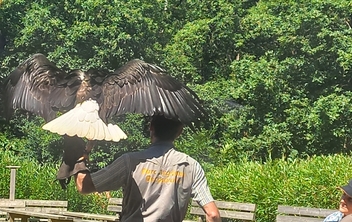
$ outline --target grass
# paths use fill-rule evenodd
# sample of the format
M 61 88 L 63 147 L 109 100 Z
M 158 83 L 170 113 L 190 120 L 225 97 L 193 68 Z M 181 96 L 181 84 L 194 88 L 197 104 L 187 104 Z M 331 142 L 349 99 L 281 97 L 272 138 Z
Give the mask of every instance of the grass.
M 274 221 L 276 216 L 276 209 L 279 204 L 298 206 L 317 207 L 333 209 L 337 209 L 338 204 L 341 193 L 336 187 L 347 184 L 352 175 L 352 169 L 351 158 L 347 156 L 337 155 L 332 156 L 325 156 L 313 157 L 306 160 L 297 160 L 289 162 L 281 160 L 270 161 L 264 164 L 253 162 L 232 163 L 222 168 L 218 167 L 207 173 L 208 181 L 214 198 L 220 200 L 255 203 L 257 206 L 256 217 L 258 222 L 263 221 Z
M 243 161 L 220 167 L 207 168 L 206 173 L 211 191 L 215 199 L 229 201 L 255 203 L 257 207 L 256 216 L 258 222 L 274 221 L 278 204 L 297 206 L 318 207 L 333 209 L 337 208 L 341 192 L 337 187 L 346 184 L 352 176 L 351 157 L 343 155 L 332 155 L 330 156 L 315 156 L 305 160 L 296 159 L 292 161 L 274 160 L 264 163 Z M 69 210 L 93 213 L 106 213 L 107 198 L 103 195 L 92 194 L 83 196 L 77 193 L 72 181 L 66 191 L 62 190 L 55 178 L 58 165 L 40 165 L 34 161 L 22 159 L 6 151 L 0 154 L 0 198 L 8 198 L 9 190 L 10 170 L 5 166 L 14 165 L 22 166 L 18 170 L 16 180 L 16 199 L 40 199 L 69 200 Z M 113 197 L 121 196 L 120 192 L 112 192 Z

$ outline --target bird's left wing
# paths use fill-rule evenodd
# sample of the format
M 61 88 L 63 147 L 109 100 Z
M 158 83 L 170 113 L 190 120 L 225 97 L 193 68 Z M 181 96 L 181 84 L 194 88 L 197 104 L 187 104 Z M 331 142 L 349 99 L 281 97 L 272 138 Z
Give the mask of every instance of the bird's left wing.
M 60 79 L 63 79 L 66 74 L 65 72 L 58 68 L 43 55 L 38 53 L 33 55 L 21 64 L 10 74 L 5 82 L 5 102 L 7 117 L 10 117 L 15 109 L 19 108 L 43 117 L 47 121 L 48 121 L 56 117 L 56 112 L 51 108 L 49 97 L 50 93 Z
M 150 64 L 140 60 L 132 60 L 116 71 L 104 80 L 102 87 L 102 91 L 103 101 L 100 108 L 101 116 L 111 117 L 113 115 L 118 115 L 126 113 L 140 113 L 148 116 L 159 115 L 163 115 L 167 118 L 176 119 L 186 124 L 193 122 L 197 122 L 207 115 L 197 96 L 192 90 L 176 79 L 169 75 L 161 68 L 155 65 Z

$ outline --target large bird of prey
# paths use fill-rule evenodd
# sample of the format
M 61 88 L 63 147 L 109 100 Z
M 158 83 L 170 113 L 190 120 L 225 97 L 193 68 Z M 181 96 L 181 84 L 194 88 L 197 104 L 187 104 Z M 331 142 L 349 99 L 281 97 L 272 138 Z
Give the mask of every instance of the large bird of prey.
M 7 116 L 11 116 L 16 109 L 22 109 L 43 117 L 46 122 L 53 121 L 53 125 L 46 127 L 59 126 L 54 122 L 59 113 L 66 113 L 59 117 L 61 121 L 68 121 L 58 127 L 71 132 L 83 131 L 75 121 L 82 121 L 78 112 L 90 110 L 96 120 L 106 128 L 113 128 L 108 122 L 110 117 L 127 113 L 139 113 L 146 116 L 163 115 L 167 118 L 178 120 L 187 125 L 198 122 L 207 115 L 197 96 L 190 88 L 166 73 L 163 69 L 155 65 L 139 60 L 132 60 L 113 72 L 91 69 L 85 72 L 81 70 L 72 70 L 67 72 L 59 68 L 42 54 L 35 54 L 19 65 L 10 75 L 5 82 L 5 104 Z M 102 139 L 117 141 L 121 138 L 125 138 L 124 134 L 119 128 L 114 132 L 123 133 L 115 140 L 108 136 L 102 137 Z M 70 117 L 65 119 L 64 115 L 77 109 Z M 89 140 L 99 139 L 93 135 Z M 66 132 L 69 136 L 73 133 Z M 75 133 L 80 137 L 84 136 Z
M 34 54 L 17 67 L 8 77 L 5 82 L 5 111 L 10 119 L 15 109 L 22 109 L 44 118 L 47 123 L 42 128 L 63 135 L 63 142 L 64 158 L 57 175 L 60 184 L 64 190 L 70 181 L 73 167 L 83 148 L 87 154 L 93 148 L 95 140 L 119 141 L 126 138 L 125 133 L 116 125 L 108 123 L 110 117 L 130 113 L 139 113 L 147 116 L 162 115 L 167 118 L 177 120 L 189 126 L 197 125 L 206 114 L 196 94 L 189 88 L 168 74 L 160 67 L 138 60 L 132 60 L 113 72 L 91 69 L 87 71 L 77 70 L 65 71 L 59 68 L 42 54 Z M 87 143 L 83 140 L 84 136 L 88 141 Z

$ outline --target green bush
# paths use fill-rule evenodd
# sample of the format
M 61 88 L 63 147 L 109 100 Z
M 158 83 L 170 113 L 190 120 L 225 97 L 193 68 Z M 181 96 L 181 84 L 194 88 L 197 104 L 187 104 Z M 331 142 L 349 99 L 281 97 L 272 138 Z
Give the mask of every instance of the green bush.
M 294 160 L 288 161 L 280 160 L 270 161 L 263 164 L 254 162 L 248 162 L 244 161 L 237 163 L 232 163 L 224 167 L 219 167 L 211 169 L 207 174 L 210 187 L 215 199 L 238 202 L 247 202 L 257 204 L 256 217 L 258 222 L 265 221 L 274 221 L 276 216 L 276 210 L 278 205 L 285 205 L 315 207 L 319 207 L 333 209 L 337 209 L 341 192 L 336 188 L 347 183 L 352 176 L 350 173 L 352 169 L 350 156 L 336 155 L 331 156 L 315 156 L 306 160 Z
M 282 204 L 296 206 L 318 207 L 336 209 L 340 198 L 341 192 L 336 188 L 347 183 L 351 177 L 352 166 L 350 157 L 342 155 L 332 155 L 330 156 L 315 156 L 305 160 L 298 159 L 282 160 L 273 160 L 262 164 L 258 162 L 244 160 L 221 167 L 215 167 L 210 164 L 203 164 L 205 169 L 212 193 L 215 199 L 238 202 L 247 202 L 257 204 L 256 218 L 258 222 L 275 221 L 277 205 Z M 11 151 L 0 152 L 0 198 L 8 198 L 9 194 L 10 170 L 5 166 L 16 165 L 21 167 L 17 170 L 16 183 L 16 199 L 38 199 L 67 200 L 69 204 L 69 210 L 94 213 L 106 213 L 107 196 L 95 194 L 82 195 L 77 192 L 72 180 L 67 190 L 62 190 L 55 178 L 58 166 L 54 164 L 39 165 L 36 161 L 25 159 L 15 156 Z M 120 192 L 111 192 L 112 197 L 121 197 Z
M 15 199 L 31 199 L 54 200 L 68 200 L 68 210 L 95 213 L 107 213 L 106 208 L 108 200 L 105 195 L 89 194 L 91 195 L 82 195 L 77 192 L 72 180 L 67 190 L 62 190 L 56 178 L 56 175 L 59 165 L 55 164 L 48 164 L 40 165 L 36 160 L 25 159 L 20 156 L 15 156 L 13 152 L 7 151 L 0 153 L 0 198 L 9 198 L 10 170 L 6 166 L 20 166 L 16 174 L 16 186 Z

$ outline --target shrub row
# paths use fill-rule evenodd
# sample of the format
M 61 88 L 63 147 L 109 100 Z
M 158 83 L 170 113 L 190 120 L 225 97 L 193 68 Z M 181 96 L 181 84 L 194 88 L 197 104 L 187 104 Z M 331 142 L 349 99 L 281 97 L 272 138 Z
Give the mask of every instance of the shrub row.
M 20 156 L 15 156 L 11 151 L 4 151 L 0 153 L 0 198 L 9 198 L 10 171 L 6 166 L 20 166 L 16 174 L 16 186 L 15 199 L 31 199 L 54 200 L 68 200 L 68 210 L 75 211 L 97 213 L 106 213 L 107 200 L 106 196 L 97 194 L 91 195 L 80 195 L 75 189 L 73 180 L 71 182 L 66 190 L 62 190 L 61 187 L 56 179 L 56 175 L 59 165 L 57 164 L 50 164 L 40 165 L 37 161 L 24 158 Z
M 347 184 L 352 175 L 352 166 L 350 156 L 342 155 L 333 155 L 331 156 L 316 156 L 303 160 L 296 159 L 291 161 L 273 160 L 265 163 L 247 162 L 232 163 L 224 167 L 218 167 L 214 168 L 207 174 L 210 187 L 215 199 L 240 202 L 248 202 L 257 204 L 256 218 L 258 222 L 270 221 L 274 221 L 276 216 L 276 210 L 278 205 L 285 205 L 315 207 L 319 207 L 333 209 L 337 209 L 341 192 L 337 187 Z
M 258 222 L 271 221 L 275 220 L 277 205 L 281 204 L 299 206 L 319 207 L 336 209 L 341 193 L 336 187 L 346 184 L 352 176 L 351 157 L 343 155 L 333 155 L 331 156 L 316 156 L 303 160 L 298 159 L 289 161 L 279 160 L 272 160 L 265 163 L 242 161 L 235 163 L 231 163 L 223 167 L 205 167 L 209 185 L 215 199 L 240 202 L 248 202 L 257 204 L 256 218 Z M 16 199 L 40 199 L 69 200 L 69 210 L 96 213 L 106 213 L 107 199 L 105 195 L 79 195 L 75 189 L 72 181 L 67 190 L 62 190 L 55 178 L 55 176 L 59 165 L 53 164 L 40 165 L 35 161 L 23 159 L 8 151 L 0 153 L 0 198 L 8 198 L 9 194 L 10 171 L 6 166 L 15 165 L 22 166 L 17 170 L 16 183 Z M 118 192 L 113 192 L 111 196 L 118 196 Z

